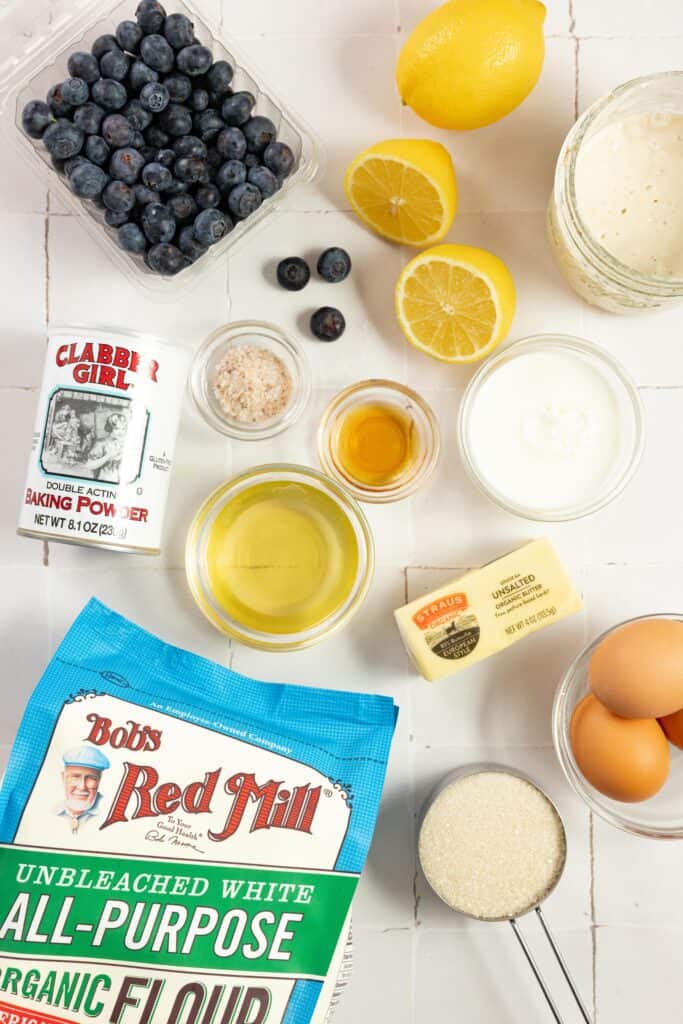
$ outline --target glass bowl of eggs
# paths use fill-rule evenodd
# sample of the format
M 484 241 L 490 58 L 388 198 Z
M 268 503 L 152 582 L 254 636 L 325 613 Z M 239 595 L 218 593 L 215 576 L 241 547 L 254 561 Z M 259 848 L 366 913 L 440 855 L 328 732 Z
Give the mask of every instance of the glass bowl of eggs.
M 666 613 L 633 618 L 619 624 L 599 636 L 580 653 L 564 675 L 555 697 L 552 721 L 554 746 L 568 781 L 593 812 L 616 827 L 633 834 L 652 838 L 683 839 L 683 615 Z

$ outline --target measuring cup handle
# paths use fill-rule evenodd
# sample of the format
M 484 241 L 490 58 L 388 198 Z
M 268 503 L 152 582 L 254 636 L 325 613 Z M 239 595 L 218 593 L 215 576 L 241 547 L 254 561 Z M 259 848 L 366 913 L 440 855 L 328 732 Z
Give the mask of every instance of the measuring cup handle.
M 529 947 L 520 930 L 516 919 L 512 918 L 510 924 L 523 952 L 547 1002 L 556 1024 L 563 1024 L 563 1020 L 547 986 L 545 981 Z
M 586 1024 L 592 1024 L 591 1018 L 579 994 L 576 986 L 569 972 L 567 965 L 547 924 L 539 905 L 536 909 L 536 913 L 553 952 L 585 1023 Z

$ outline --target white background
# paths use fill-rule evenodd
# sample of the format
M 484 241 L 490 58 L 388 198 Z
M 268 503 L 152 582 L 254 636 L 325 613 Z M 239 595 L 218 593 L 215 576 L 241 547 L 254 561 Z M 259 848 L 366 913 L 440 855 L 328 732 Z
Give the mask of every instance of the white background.
M 48 186 L 0 148 L 0 340 L 2 347 L 0 539 L 3 692 L 0 704 L 0 741 L 5 758 L 30 690 L 75 614 L 92 593 L 159 635 L 256 677 L 381 692 L 398 699 L 401 716 L 377 832 L 355 911 L 356 973 L 339 1015 L 340 1024 L 450 1020 L 464 1024 L 539 1024 L 550 1019 L 507 926 L 468 924 L 440 908 L 414 871 L 414 814 L 437 778 L 462 763 L 489 756 L 532 772 L 557 801 L 569 830 L 569 858 L 565 876 L 546 910 L 599 1024 L 678 1019 L 683 955 L 682 846 L 630 838 L 594 820 L 564 782 L 551 746 L 550 707 L 559 676 L 587 638 L 631 614 L 681 609 L 683 594 L 681 531 L 683 424 L 683 345 L 681 312 L 625 319 L 591 310 L 570 294 L 554 268 L 544 236 L 544 214 L 557 152 L 577 113 L 617 83 L 644 73 L 680 67 L 683 39 L 681 0 L 549 0 L 546 59 L 541 83 L 521 108 L 498 125 L 467 135 L 437 133 L 400 105 L 393 79 L 395 59 L 408 31 L 432 6 L 429 0 L 223 0 L 204 0 L 206 8 L 324 140 L 328 169 L 321 183 L 295 194 L 234 259 L 211 270 L 186 301 L 157 305 L 123 279 Z M 367 144 L 397 135 L 439 137 L 454 154 L 461 200 L 451 239 L 490 248 L 509 264 L 518 288 L 518 309 L 509 340 L 544 331 L 566 332 L 594 340 L 619 357 L 639 383 L 648 419 L 648 445 L 639 474 L 623 496 L 596 517 L 547 529 L 584 592 L 585 612 L 452 680 L 433 687 L 412 673 L 392 622 L 392 609 L 464 568 L 481 563 L 540 533 L 538 527 L 500 512 L 475 492 L 462 473 L 455 447 L 455 410 L 470 373 L 435 363 L 406 347 L 392 315 L 394 282 L 409 254 L 370 235 L 345 208 L 340 181 L 347 161 Z M 297 427 L 271 442 L 229 445 L 186 410 L 182 425 L 161 559 L 101 553 L 17 538 L 14 533 L 30 442 L 47 324 L 74 320 L 150 329 L 197 344 L 221 322 L 261 315 L 300 336 L 315 370 L 316 386 L 309 410 Z M 304 653 L 273 657 L 230 644 L 204 621 L 188 595 L 183 568 L 183 538 L 193 511 L 214 485 L 247 466 L 277 459 L 316 465 L 314 433 L 324 404 L 340 387 L 373 374 L 404 381 L 421 390 L 440 416 L 446 455 L 432 483 L 410 501 L 368 511 L 376 533 L 378 565 L 372 592 L 354 623 L 340 637 Z M 314 254 L 333 243 L 347 247 L 355 261 L 352 277 L 339 287 L 313 281 L 300 295 L 283 292 L 272 281 L 274 261 L 289 254 Z M 301 332 L 306 313 L 325 302 L 340 305 L 348 320 L 347 334 L 337 344 L 322 346 Z

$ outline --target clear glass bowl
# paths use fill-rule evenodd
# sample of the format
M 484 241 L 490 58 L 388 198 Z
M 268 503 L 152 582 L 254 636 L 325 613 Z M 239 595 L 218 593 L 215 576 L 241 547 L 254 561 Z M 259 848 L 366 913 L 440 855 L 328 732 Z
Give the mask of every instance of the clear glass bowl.
M 458 423 L 458 439 L 461 456 L 467 473 L 481 491 L 504 510 L 527 519 L 543 522 L 556 522 L 576 519 L 594 513 L 609 504 L 625 487 L 636 472 L 643 451 L 645 431 L 643 407 L 636 387 L 622 366 L 607 353 L 589 342 L 568 335 L 536 335 L 515 342 L 487 360 L 474 375 L 466 390 L 460 407 Z M 474 404 L 482 387 L 500 366 L 530 351 L 550 352 L 555 351 L 573 353 L 588 361 L 609 381 L 625 422 L 629 424 L 628 436 L 624 439 L 621 453 L 611 472 L 603 482 L 603 489 L 589 499 L 571 506 L 556 508 L 540 508 L 515 503 L 497 489 L 495 483 L 484 475 L 477 463 L 476 446 L 470 434 L 470 421 Z
M 268 464 L 251 469 L 217 488 L 200 507 L 192 523 L 187 537 L 185 562 L 188 583 L 199 609 L 216 628 L 249 646 L 265 650 L 280 651 L 296 650 L 311 646 L 335 633 L 347 624 L 363 603 L 369 589 L 374 570 L 374 543 L 370 527 L 364 514 L 353 498 L 333 480 L 312 468 L 285 464 Z M 346 600 L 328 617 L 311 628 L 297 633 L 269 633 L 257 631 L 231 617 L 215 598 L 210 582 L 207 564 L 207 547 L 212 526 L 225 505 L 241 492 L 261 483 L 302 483 L 317 489 L 333 500 L 346 517 L 353 530 L 357 542 L 358 564 L 355 579 Z
M 238 222 L 234 229 L 195 263 L 172 278 L 161 277 L 149 269 L 142 258 L 125 252 L 116 244 L 116 230 L 106 225 L 103 212 L 90 201 L 84 202 L 74 196 L 63 178 L 54 169 L 42 141 L 28 138 L 21 129 L 21 114 L 26 101 L 44 98 L 50 86 L 68 77 L 67 59 L 76 50 L 89 50 L 96 37 L 113 32 L 119 21 L 134 18 L 138 0 L 52 0 L 49 4 L 13 4 L 10 15 L 0 3 L 0 28 L 10 56 L 0 59 L 0 84 L 4 88 L 0 108 L 6 140 L 21 152 L 29 165 L 47 167 L 51 186 L 57 189 L 61 199 L 79 216 L 79 220 L 115 263 L 134 283 L 154 293 L 156 299 L 177 301 L 178 295 L 193 286 L 202 272 L 234 250 L 251 230 L 264 221 L 296 186 L 314 180 L 322 166 L 320 145 L 304 122 L 280 100 L 272 89 L 264 84 L 263 76 L 229 39 L 187 0 L 169 0 L 165 5 L 168 13 L 184 13 L 194 22 L 197 39 L 212 51 L 215 60 L 227 60 L 234 66 L 233 91 L 248 90 L 256 97 L 255 113 L 271 118 L 278 130 L 278 139 L 288 144 L 295 154 L 295 168 L 275 195 L 265 200 L 260 208 L 246 220 Z
M 431 408 L 416 392 L 401 384 L 388 380 L 372 379 L 360 382 L 345 389 L 332 400 L 323 414 L 318 433 L 318 451 L 323 470 L 338 481 L 359 500 L 374 503 L 393 502 L 414 493 L 432 474 L 438 462 L 440 453 L 440 434 L 438 422 Z M 415 459 L 398 478 L 389 483 L 374 486 L 358 480 L 350 475 L 339 458 L 338 447 L 340 429 L 347 414 L 353 409 L 368 403 L 379 403 L 394 406 L 410 418 L 419 440 Z
M 258 321 L 239 321 L 222 326 L 213 332 L 196 352 L 190 372 L 189 386 L 197 410 L 208 424 L 222 434 L 238 440 L 262 440 L 275 436 L 294 424 L 299 418 L 309 401 L 311 390 L 311 373 L 308 361 L 298 345 L 277 326 Z M 283 361 L 290 375 L 293 387 L 289 402 L 279 414 L 265 421 L 253 424 L 238 421 L 228 416 L 214 393 L 213 382 L 217 367 L 230 348 L 236 346 L 252 346 L 270 351 Z
M 612 825 L 626 832 L 650 838 L 683 839 L 683 751 L 670 744 L 671 764 L 669 777 L 660 792 L 648 800 L 639 803 L 627 804 L 606 797 L 587 782 L 574 759 L 569 739 L 571 718 L 575 707 L 590 691 L 588 683 L 588 667 L 594 650 L 601 641 L 616 629 L 631 622 L 657 618 L 665 618 L 683 621 L 683 614 L 662 613 L 636 617 L 616 625 L 599 636 L 581 652 L 566 672 L 556 692 L 552 714 L 552 730 L 555 749 L 564 773 L 572 787 L 594 813 Z

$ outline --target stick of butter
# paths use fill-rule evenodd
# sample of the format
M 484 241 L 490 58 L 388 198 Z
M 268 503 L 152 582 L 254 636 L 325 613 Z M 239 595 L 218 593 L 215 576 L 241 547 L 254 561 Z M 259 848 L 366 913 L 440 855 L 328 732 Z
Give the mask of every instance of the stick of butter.
M 538 539 L 400 608 L 394 613 L 403 642 L 417 669 L 426 680 L 434 681 L 457 672 L 501 650 L 533 632 L 579 611 L 582 606 L 581 598 L 565 571 L 555 550 L 547 539 Z

